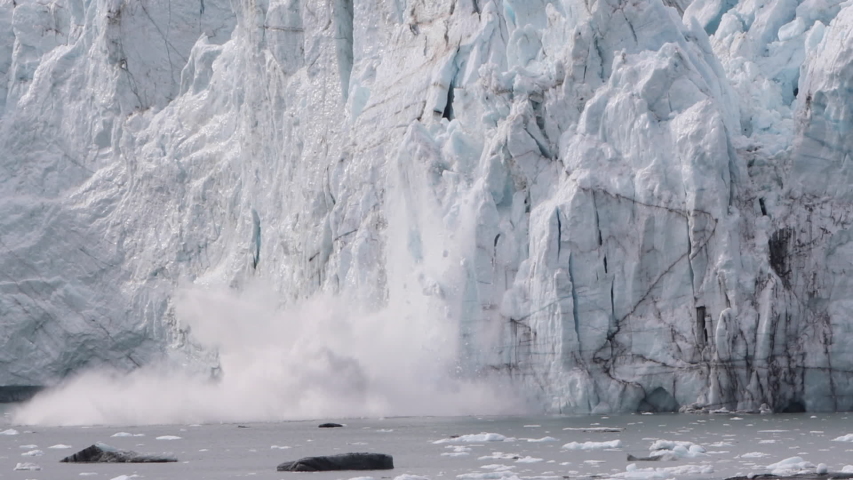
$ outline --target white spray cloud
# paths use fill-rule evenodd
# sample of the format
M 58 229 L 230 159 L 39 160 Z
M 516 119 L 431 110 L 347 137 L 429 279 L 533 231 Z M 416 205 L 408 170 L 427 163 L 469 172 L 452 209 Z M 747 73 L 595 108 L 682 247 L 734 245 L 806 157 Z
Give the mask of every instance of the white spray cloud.
M 41 394 L 14 412 L 15 424 L 67 425 L 96 424 L 128 425 L 244 421 L 266 421 L 329 417 L 508 413 L 520 407 L 505 388 L 482 381 L 455 378 L 455 336 L 440 322 L 410 322 L 411 318 L 388 309 L 372 314 L 353 313 L 352 306 L 332 297 L 315 298 L 295 308 L 282 311 L 262 308 L 257 291 L 249 297 L 223 291 L 194 289 L 183 292 L 178 302 L 179 316 L 190 325 L 194 336 L 206 345 L 218 346 L 223 375 L 215 381 L 185 372 L 151 366 L 128 374 L 109 372 L 87 372 L 50 391 Z
M 51 425 L 105 424 L 122 425 L 252 421 L 361 416 L 487 414 L 519 412 L 523 407 L 507 387 L 488 379 L 459 378 L 460 366 L 460 323 L 473 303 L 466 295 L 466 282 L 472 281 L 466 259 L 474 248 L 471 210 L 476 203 L 462 195 L 460 202 L 439 207 L 424 171 L 397 164 L 399 185 L 391 190 L 385 213 L 388 220 L 386 249 L 387 295 L 380 310 L 362 308 L 359 301 L 335 296 L 321 295 L 281 310 L 277 295 L 253 284 L 240 291 L 195 286 L 181 290 L 175 299 L 177 317 L 199 343 L 218 350 L 223 374 L 217 381 L 162 366 L 149 366 L 128 374 L 102 371 L 87 372 L 35 397 L 13 413 L 15 423 Z M 363 303 L 376 305 L 375 298 Z

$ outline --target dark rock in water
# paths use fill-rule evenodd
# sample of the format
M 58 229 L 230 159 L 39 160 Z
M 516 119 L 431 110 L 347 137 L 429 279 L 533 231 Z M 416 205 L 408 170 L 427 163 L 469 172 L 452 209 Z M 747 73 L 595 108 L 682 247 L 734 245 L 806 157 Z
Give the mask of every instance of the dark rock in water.
M 343 427 L 343 425 L 342 424 L 332 423 L 324 423 L 319 425 L 319 428 L 334 428 Z
M 630 454 L 627 455 L 627 461 L 664 461 L 675 460 L 676 456 L 673 454 L 663 453 L 665 454 L 654 455 L 646 457 L 636 457 Z
M 120 450 L 102 443 L 96 443 L 96 444 L 86 448 L 70 456 L 63 458 L 60 462 L 71 463 L 155 463 L 178 462 L 175 457 L 168 456 L 139 454 L 135 452 L 126 450 Z
M 329 456 L 306 457 L 292 462 L 286 462 L 278 465 L 277 471 L 307 472 L 328 471 L 353 470 L 386 470 L 394 468 L 393 462 L 393 458 L 389 455 L 374 453 L 349 453 Z
M 836 479 L 840 480 L 853 478 L 853 473 L 828 473 L 805 473 L 781 476 L 772 474 L 764 474 L 730 477 L 725 480 L 747 480 L 751 479 L 766 480 L 785 480 L 789 479 L 800 480 L 829 480 Z

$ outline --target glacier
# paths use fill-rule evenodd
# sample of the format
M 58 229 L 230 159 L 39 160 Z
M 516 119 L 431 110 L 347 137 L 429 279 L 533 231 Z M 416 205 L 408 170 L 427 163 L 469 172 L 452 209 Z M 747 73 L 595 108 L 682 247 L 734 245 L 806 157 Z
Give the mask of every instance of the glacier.
M 197 0 L 0 0 L 0 239 L 0 387 L 52 386 L 79 372 L 108 366 L 127 372 L 165 359 L 189 369 L 217 369 L 217 358 L 180 319 L 179 290 L 210 285 L 239 292 L 261 283 L 274 292 L 280 307 L 330 294 L 365 309 L 418 309 L 454 326 L 457 375 L 504 377 L 542 408 L 559 413 L 670 411 L 682 407 L 757 411 L 765 403 L 777 411 L 828 411 L 853 409 L 853 321 L 853 229 L 853 94 L 853 2 L 829 0 Z

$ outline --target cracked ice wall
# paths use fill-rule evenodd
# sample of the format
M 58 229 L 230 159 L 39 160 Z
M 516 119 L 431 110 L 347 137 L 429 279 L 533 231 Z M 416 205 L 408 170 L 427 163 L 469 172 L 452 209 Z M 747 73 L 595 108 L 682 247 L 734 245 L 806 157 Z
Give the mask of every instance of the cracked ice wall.
M 500 371 L 554 412 L 664 410 L 697 402 L 714 408 L 849 409 L 853 404 L 853 357 L 848 350 L 849 252 L 850 57 L 845 36 L 853 21 L 853 7 L 829 0 L 741 2 L 520 0 L 362 1 L 269 0 L 241 1 L 1 0 L 0 9 L 0 93 L 0 299 L 0 385 L 47 385 L 82 367 L 111 364 L 128 369 L 166 355 L 202 357 L 175 320 L 173 294 L 179 282 L 241 287 L 252 279 L 269 283 L 287 303 L 322 291 L 342 294 L 379 308 L 388 301 L 388 245 L 403 246 L 420 275 L 412 291 L 433 297 L 460 321 L 462 368 L 470 374 Z M 446 279 L 430 262 L 448 255 L 461 257 L 462 274 Z

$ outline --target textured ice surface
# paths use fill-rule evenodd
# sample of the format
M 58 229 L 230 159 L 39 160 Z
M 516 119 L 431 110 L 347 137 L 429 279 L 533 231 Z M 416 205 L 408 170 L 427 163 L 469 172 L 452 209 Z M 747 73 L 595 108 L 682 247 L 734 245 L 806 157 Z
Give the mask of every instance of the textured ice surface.
M 777 411 L 853 409 L 853 350 L 849 347 L 853 257 L 850 156 L 853 151 L 853 43 L 853 5 L 836 0 L 636 0 L 534 0 L 336 1 L 0 0 L 0 365 L 0 385 L 49 385 L 85 368 L 106 366 L 127 370 L 165 358 L 186 368 L 219 371 L 213 351 L 201 349 L 176 312 L 178 286 L 223 286 L 239 292 L 255 281 L 273 290 L 284 305 L 325 292 L 377 310 L 401 297 L 458 323 L 459 373 L 503 373 L 547 408 L 556 412 L 667 411 L 684 406 L 756 410 L 765 402 Z
M 691 459 L 699 457 L 706 456 L 706 450 L 703 446 L 687 441 L 656 440 L 649 448 L 651 452 L 648 456 L 653 457 L 668 454 L 672 454 L 676 458 L 689 458 Z
M 538 438 L 531 438 L 523 439 L 529 442 L 536 443 L 551 442 L 555 442 L 559 440 L 553 437 L 547 436 L 546 437 Z
M 816 467 L 813 463 L 803 460 L 803 458 L 798 456 L 794 457 L 790 457 L 775 463 L 766 466 L 770 471 L 773 475 L 791 475 L 799 473 L 814 472 L 816 471 Z
M 623 445 L 619 439 L 615 440 L 600 442 L 593 441 L 581 442 L 571 442 L 563 445 L 562 448 L 568 450 L 595 450 L 604 449 L 619 448 Z

